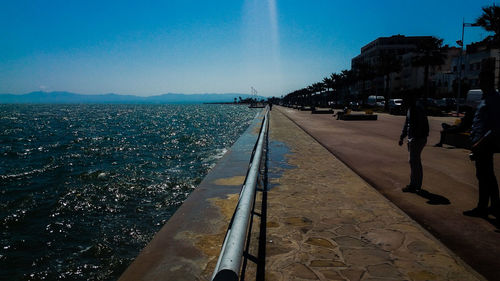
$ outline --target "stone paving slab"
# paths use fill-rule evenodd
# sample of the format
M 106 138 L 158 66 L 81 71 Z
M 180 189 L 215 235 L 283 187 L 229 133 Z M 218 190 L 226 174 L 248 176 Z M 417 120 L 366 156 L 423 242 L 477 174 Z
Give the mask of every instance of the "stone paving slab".
M 273 187 L 268 193 L 267 201 L 266 246 L 266 280 L 485 280 L 430 234 L 384 197 L 276 109 L 271 112 L 270 133 L 270 142 L 280 142 L 285 144 L 291 152 L 286 157 L 287 166 L 279 177 L 270 179 Z M 259 220 L 257 219 L 252 230 L 252 252 L 256 253 Z M 246 280 L 253 280 L 250 276 L 256 268 L 249 263 Z M 271 165 L 270 169 L 280 169 Z
M 331 116 L 319 116 L 277 106 L 274 110 L 279 110 L 377 190 L 446 245 L 450 249 L 478 272 L 490 280 L 500 280 L 500 233 L 499 222 L 491 216 L 487 219 L 467 217 L 461 213 L 472 208 L 477 204 L 478 194 L 474 163 L 468 159 L 469 150 L 446 146 L 440 147 L 433 146 L 439 139 L 442 122 L 453 123 L 456 119 L 452 117 L 429 117 L 430 133 L 427 144 L 422 153 L 422 162 L 424 171 L 423 188 L 426 192 L 418 195 L 401 192 L 401 188 L 408 184 L 410 171 L 406 146 L 399 147 L 397 143 L 405 117 L 379 113 L 379 121 L 367 121 L 347 122 L 335 119 Z M 497 178 L 500 174 L 500 154 L 496 154 L 494 167 Z

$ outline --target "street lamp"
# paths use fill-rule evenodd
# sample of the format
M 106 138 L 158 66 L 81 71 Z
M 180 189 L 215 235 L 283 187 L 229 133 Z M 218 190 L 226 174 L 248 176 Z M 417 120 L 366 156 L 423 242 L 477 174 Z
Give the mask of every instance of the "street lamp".
M 465 23 L 463 19 L 462 28 L 462 36 L 460 41 L 457 41 L 457 44 L 461 46 L 460 54 L 459 59 L 459 66 L 458 64 L 459 72 L 458 87 L 456 103 L 456 112 L 457 118 L 459 115 L 459 99 L 461 91 L 462 77 L 462 61 L 464 45 L 464 31 L 465 27 L 474 27 L 479 26 L 479 24 L 473 23 Z

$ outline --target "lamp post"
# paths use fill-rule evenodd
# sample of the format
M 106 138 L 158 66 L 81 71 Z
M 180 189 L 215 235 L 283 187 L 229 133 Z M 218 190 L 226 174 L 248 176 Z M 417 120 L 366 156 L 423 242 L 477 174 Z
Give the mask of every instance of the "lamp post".
M 460 104 L 459 103 L 459 99 L 461 91 L 462 77 L 462 62 L 463 58 L 464 40 L 464 33 L 465 27 L 472 27 L 479 26 L 478 24 L 474 23 L 465 23 L 463 19 L 462 28 L 462 32 L 461 41 L 457 41 L 457 42 L 461 47 L 459 59 L 459 67 L 458 65 L 459 72 L 458 87 L 456 103 L 456 112 L 457 118 L 459 115 L 459 108 Z

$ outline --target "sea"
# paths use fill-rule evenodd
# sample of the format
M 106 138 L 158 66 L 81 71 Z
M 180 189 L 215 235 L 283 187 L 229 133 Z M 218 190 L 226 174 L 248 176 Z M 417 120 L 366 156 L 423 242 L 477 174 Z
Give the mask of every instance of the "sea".
M 0 104 L 0 280 L 116 280 L 154 235 L 168 220 L 209 171 L 246 129 L 259 110 L 240 105 L 47 105 L 14 105 Z

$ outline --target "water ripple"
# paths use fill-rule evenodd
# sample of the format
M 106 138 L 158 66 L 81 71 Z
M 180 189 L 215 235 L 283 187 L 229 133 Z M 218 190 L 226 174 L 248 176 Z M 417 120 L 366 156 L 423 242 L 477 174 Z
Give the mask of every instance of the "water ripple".
M 246 128 L 257 111 L 240 106 L 203 105 L 0 105 L 0 280 L 115 280 L 145 245 L 182 203 L 209 170 Z

